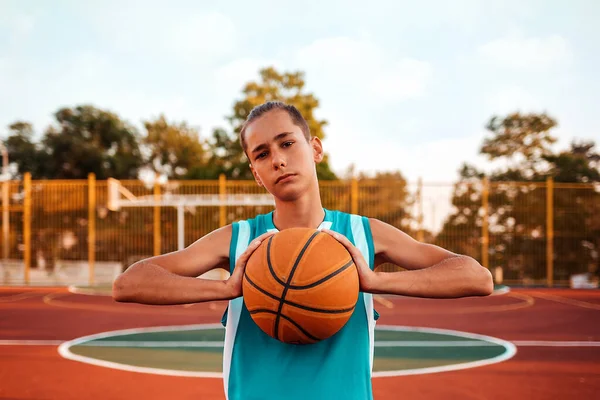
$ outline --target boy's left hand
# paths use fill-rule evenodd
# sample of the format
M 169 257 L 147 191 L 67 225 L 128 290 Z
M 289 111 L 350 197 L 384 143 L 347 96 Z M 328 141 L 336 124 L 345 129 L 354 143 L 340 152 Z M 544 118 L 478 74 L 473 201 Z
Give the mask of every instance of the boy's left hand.
M 364 292 L 371 293 L 376 290 L 377 284 L 376 284 L 378 277 L 376 273 L 371 269 L 358 248 L 353 245 L 345 236 L 340 234 L 337 232 L 327 229 L 323 229 L 322 231 L 328 233 L 341 243 L 349 252 L 356 266 L 359 277 L 360 286 L 360 290 Z

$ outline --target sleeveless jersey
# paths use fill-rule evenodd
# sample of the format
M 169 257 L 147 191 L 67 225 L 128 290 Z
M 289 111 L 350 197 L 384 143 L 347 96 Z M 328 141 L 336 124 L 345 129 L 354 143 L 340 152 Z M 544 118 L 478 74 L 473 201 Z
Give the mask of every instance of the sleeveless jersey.
M 222 321 L 226 328 L 223 361 L 223 374 L 225 394 L 228 400 L 296 400 L 317 399 L 372 400 L 371 374 L 373 361 L 375 320 L 379 317 L 373 307 L 372 295 L 360 292 L 354 312 L 343 328 L 330 338 L 308 345 L 286 344 L 268 336 L 254 323 L 241 297 L 230 300 Z M 325 217 L 318 229 L 330 229 L 346 236 L 360 251 L 372 270 L 374 265 L 374 247 L 368 218 L 336 211 L 325 210 Z M 236 261 L 252 240 L 266 232 L 277 230 L 273 223 L 273 212 L 232 224 L 232 238 L 230 246 L 230 271 L 233 271 Z

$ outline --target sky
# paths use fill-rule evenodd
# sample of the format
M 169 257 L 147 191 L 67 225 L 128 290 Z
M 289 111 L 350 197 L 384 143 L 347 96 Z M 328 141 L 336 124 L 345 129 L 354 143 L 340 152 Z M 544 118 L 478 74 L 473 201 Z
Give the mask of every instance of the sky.
M 31 122 L 39 136 L 52 121 L 55 110 L 88 103 L 113 112 L 142 130 L 142 121 L 165 115 L 169 121 L 189 123 L 207 139 L 215 127 L 227 127 L 233 104 L 240 97 L 244 83 L 257 79 L 260 67 L 273 66 L 282 71 L 304 71 L 307 89 L 321 101 L 317 116 L 328 121 L 324 145 L 334 171 L 343 174 L 352 163 L 358 171 L 368 172 L 398 170 L 410 181 L 454 183 L 463 161 L 487 168 L 486 160 L 477 153 L 486 134 L 485 125 L 493 115 L 504 116 L 511 112 L 546 112 L 558 121 L 556 149 L 565 149 L 573 139 L 591 139 L 600 144 L 600 98 L 599 0 L 409 1 L 259 1 L 20 1 L 0 0 L 0 137 L 6 137 L 9 124 L 19 119 Z

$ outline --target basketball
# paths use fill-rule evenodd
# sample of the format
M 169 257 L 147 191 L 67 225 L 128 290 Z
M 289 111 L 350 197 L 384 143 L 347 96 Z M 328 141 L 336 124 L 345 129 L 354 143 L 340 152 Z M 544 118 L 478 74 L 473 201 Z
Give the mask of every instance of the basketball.
M 329 234 L 308 228 L 290 228 L 277 233 L 265 241 L 256 249 L 247 262 L 242 285 L 244 302 L 254 322 L 268 335 L 285 343 L 298 344 L 310 344 L 329 338 L 341 329 L 353 313 L 359 294 L 359 277 L 352 258 L 346 248 Z

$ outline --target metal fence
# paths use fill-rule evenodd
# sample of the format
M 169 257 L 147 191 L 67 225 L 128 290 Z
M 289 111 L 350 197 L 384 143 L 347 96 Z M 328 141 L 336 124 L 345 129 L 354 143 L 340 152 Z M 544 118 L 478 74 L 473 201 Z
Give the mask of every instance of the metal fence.
M 2 182 L 2 252 L 0 284 L 107 284 L 125 268 L 139 259 L 180 249 L 220 226 L 272 210 L 272 204 L 263 200 L 270 195 L 253 182 L 221 179 L 214 181 L 173 181 L 149 186 L 140 181 L 120 181 L 119 205 L 114 207 L 114 181 L 96 181 L 92 174 L 88 180 L 33 181 L 27 173 L 22 181 Z M 559 184 L 550 180 L 539 183 L 470 181 L 453 184 L 407 183 L 403 180 L 390 178 L 375 180 L 348 180 L 320 182 L 323 207 L 374 217 L 400 228 L 418 240 L 437 244 L 455 252 L 472 256 L 493 272 L 497 281 L 512 284 L 558 286 L 567 285 L 574 275 L 598 276 L 600 240 L 600 187 L 594 184 Z M 398 270 L 397 266 L 383 265 L 382 270 Z M 217 198 L 215 202 L 201 200 Z M 257 203 L 246 199 L 261 199 Z

